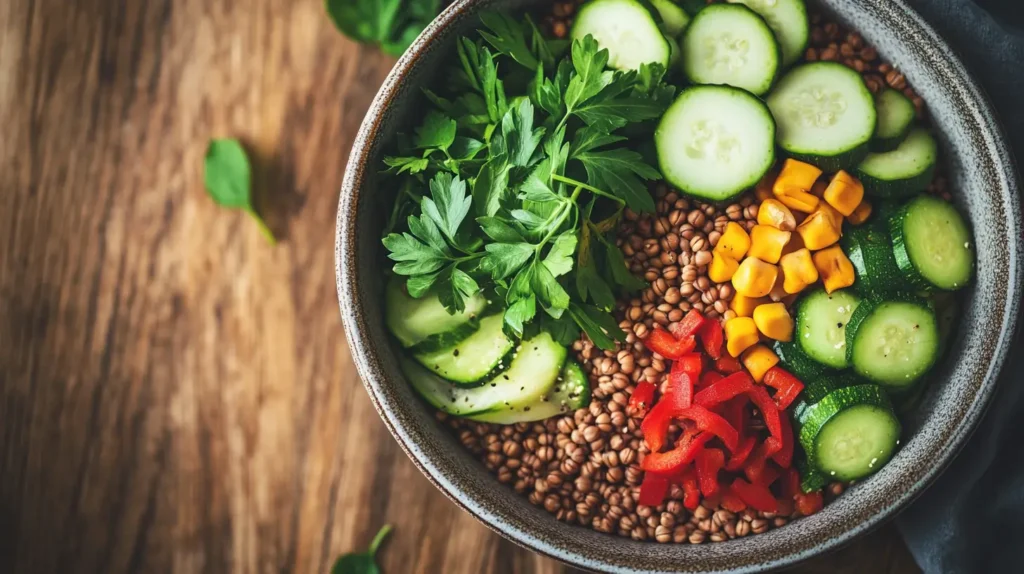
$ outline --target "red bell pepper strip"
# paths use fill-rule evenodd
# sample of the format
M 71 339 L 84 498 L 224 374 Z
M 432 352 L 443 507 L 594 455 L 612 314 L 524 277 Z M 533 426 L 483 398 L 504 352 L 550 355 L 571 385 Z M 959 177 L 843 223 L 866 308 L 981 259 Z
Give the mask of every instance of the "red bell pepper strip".
M 694 510 L 699 506 L 701 495 L 696 474 L 693 467 L 689 466 L 684 471 L 682 477 L 682 485 L 684 492 L 684 507 L 690 510 Z
M 725 355 L 716 360 L 716 370 L 725 374 L 730 374 L 742 371 L 743 369 L 742 365 L 739 360 L 731 356 Z
M 658 452 L 664 447 L 667 437 L 668 430 L 673 418 L 677 416 L 677 413 L 691 406 L 692 394 L 692 384 L 685 374 L 674 375 L 670 373 L 670 388 L 653 407 L 641 423 L 641 430 L 652 452 Z
M 780 410 L 784 410 L 790 406 L 804 388 L 803 383 L 792 374 L 777 366 L 768 370 L 764 377 L 764 384 L 775 389 L 774 401 Z
M 809 516 L 820 511 L 823 507 L 823 494 L 819 491 L 805 494 L 801 493 L 797 494 L 795 498 L 795 506 L 797 511 L 802 515 Z
M 672 366 L 671 373 L 682 373 L 688 375 L 693 382 L 699 381 L 703 368 L 703 356 L 699 353 L 689 353 L 674 361 Z
M 763 386 L 755 385 L 746 393 L 758 408 L 764 421 L 766 426 L 773 437 L 781 438 L 782 434 L 781 417 L 778 409 L 772 399 Z
M 706 322 L 704 317 L 701 312 L 695 309 L 691 309 L 679 322 L 670 327 L 671 333 L 678 339 L 683 339 L 695 337 Z
M 695 386 L 695 390 L 702 390 L 724 378 L 724 376 L 715 371 L 706 371 L 701 377 L 699 382 Z
M 736 449 L 731 452 L 729 460 L 725 466 L 725 470 L 730 471 L 737 471 L 743 468 L 745 464 L 755 447 L 757 438 L 748 435 L 740 440 Z
M 794 506 L 795 503 L 794 498 L 775 498 L 778 506 L 778 514 L 784 516 L 788 516 L 793 514 Z
M 711 496 L 718 493 L 720 486 L 718 480 L 718 473 L 723 468 L 725 461 L 725 455 L 720 449 L 712 448 L 706 448 L 697 455 L 695 463 L 696 471 L 701 491 L 705 497 Z
M 722 417 L 704 407 L 698 405 L 694 405 L 676 414 L 678 418 L 692 420 L 700 430 L 713 434 L 721 439 L 725 446 L 731 450 L 736 448 L 739 438 L 738 432 Z
M 638 500 L 638 504 L 649 506 L 656 506 L 662 503 L 664 500 L 669 488 L 669 477 L 653 473 L 646 473 L 641 484 Z
M 782 413 L 780 420 L 782 429 L 781 438 L 771 437 L 767 440 L 779 440 L 780 444 L 780 448 L 775 452 L 771 454 L 771 458 L 782 468 L 789 468 L 792 464 L 794 449 L 794 443 L 795 441 L 793 433 L 792 424 L 789 417 Z
M 792 500 L 796 495 L 801 493 L 801 480 L 798 471 L 794 468 L 788 468 L 783 471 L 782 480 L 782 489 L 784 497 Z
M 768 488 L 763 486 L 748 483 L 741 478 L 737 478 L 731 485 L 732 491 L 750 507 L 763 512 L 778 512 L 778 504 L 774 497 Z
M 752 452 L 748 457 L 743 467 L 744 473 L 748 480 L 753 483 L 758 483 L 764 471 L 769 454 L 767 443 L 761 443 L 756 445 Z
M 721 380 L 709 387 L 701 391 L 695 396 L 694 401 L 696 404 L 710 408 L 752 390 L 754 382 L 750 375 L 744 372 L 737 372 Z
M 749 409 L 747 409 L 747 404 L 749 399 L 745 394 L 733 398 L 719 405 L 718 412 L 743 436 L 746 432 L 749 415 Z
M 694 350 L 696 346 L 696 341 L 693 337 L 682 339 L 678 339 L 669 332 L 663 329 L 654 328 L 643 341 L 644 345 L 650 350 L 669 360 L 675 360 Z
M 646 455 L 641 464 L 641 469 L 645 471 L 671 475 L 677 473 L 685 466 L 693 462 L 697 455 L 714 436 L 711 432 L 700 432 L 688 439 L 686 434 L 679 442 L 678 446 L 672 450 L 663 453 L 659 452 L 653 452 Z
M 629 399 L 627 407 L 629 411 L 638 417 L 645 417 L 653 405 L 656 387 L 653 383 L 645 381 L 640 381 L 636 386 L 632 394 Z
M 731 487 L 727 485 L 723 485 L 721 488 L 721 506 L 730 512 L 737 513 L 741 512 L 747 508 L 747 504 L 732 491 Z
M 724 341 L 724 334 L 722 324 L 717 320 L 706 320 L 697 334 L 700 339 L 703 347 L 708 356 L 715 360 L 721 358 Z
M 753 483 L 766 487 L 770 487 L 774 482 L 780 478 L 783 471 L 773 464 L 767 463 L 766 464 L 758 479 Z

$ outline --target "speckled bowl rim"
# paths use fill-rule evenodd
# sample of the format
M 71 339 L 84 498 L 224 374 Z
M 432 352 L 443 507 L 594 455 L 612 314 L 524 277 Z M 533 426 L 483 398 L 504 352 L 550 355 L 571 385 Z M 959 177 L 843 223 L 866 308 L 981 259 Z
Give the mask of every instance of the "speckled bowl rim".
M 356 260 L 358 218 L 347 215 L 357 212 L 358 201 L 376 132 L 380 129 L 382 114 L 398 96 L 400 83 L 424 54 L 424 48 L 442 36 L 444 29 L 460 18 L 462 12 L 487 0 L 457 0 L 426 29 L 392 70 L 372 104 L 359 131 L 344 176 L 338 211 L 335 254 L 338 292 L 344 325 L 354 361 L 375 408 L 398 443 L 425 476 L 444 494 L 491 529 L 523 547 L 584 569 L 630 572 L 676 571 L 664 560 L 645 563 L 627 562 L 590 554 L 572 546 L 536 535 L 528 517 L 502 516 L 487 507 L 487 501 L 461 493 L 450 476 L 431 461 L 415 443 L 412 432 L 383 399 L 381 389 L 384 370 L 368 333 L 367 320 L 358 303 L 361 299 Z M 926 468 L 917 470 L 912 485 L 904 489 L 875 512 L 852 524 L 843 524 L 828 532 L 822 532 L 823 539 L 812 542 L 776 539 L 792 549 L 765 560 L 736 557 L 737 561 L 715 571 L 740 572 L 772 570 L 793 565 L 841 546 L 876 527 L 900 511 L 941 474 L 970 437 L 990 403 L 1000 368 L 1003 364 L 1016 329 L 1024 268 L 1022 260 L 1021 207 L 1012 199 L 1004 207 L 1009 231 L 1016 231 L 1016 238 L 1010 238 L 1006 300 L 999 335 L 987 366 L 973 394 L 973 402 L 960 421 L 947 430 Z M 983 156 L 1002 159 L 994 169 L 999 175 L 1000 196 L 1019 198 L 1017 175 L 1013 158 L 989 101 L 955 54 L 930 25 L 901 0 L 863 0 L 870 7 L 887 13 L 905 26 L 907 38 L 928 43 L 927 65 L 942 77 L 954 79 L 948 89 L 957 90 L 972 123 L 979 127 L 984 145 Z M 628 540 L 608 538 L 609 543 L 625 546 L 639 544 Z M 692 571 L 694 565 L 679 563 L 678 567 Z M 777 530 L 754 538 L 768 537 Z

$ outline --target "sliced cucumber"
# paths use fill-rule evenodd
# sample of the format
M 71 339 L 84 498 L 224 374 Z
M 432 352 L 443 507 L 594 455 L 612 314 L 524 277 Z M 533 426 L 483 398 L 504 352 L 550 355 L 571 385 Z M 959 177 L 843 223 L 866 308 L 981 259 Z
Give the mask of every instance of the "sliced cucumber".
M 829 484 L 829 478 L 815 468 L 811 467 L 806 460 L 801 459 L 797 461 L 797 467 L 801 480 L 801 490 L 805 493 L 819 491 Z
M 566 363 L 555 385 L 549 394 L 540 397 L 532 403 L 518 408 L 506 408 L 472 416 L 473 420 L 507 425 L 516 423 L 537 421 L 572 412 L 590 405 L 591 391 L 587 377 L 580 366 L 570 358 Z
M 481 386 L 466 388 L 455 385 L 408 358 L 403 357 L 401 366 L 415 389 L 430 404 L 450 414 L 471 418 L 498 412 L 520 411 L 536 403 L 551 392 L 561 372 L 567 353 L 567 349 L 554 341 L 548 333 L 544 332 L 533 338 L 521 343 L 509 368 Z
M 906 280 L 898 265 L 894 254 L 892 241 L 885 218 L 881 217 L 859 227 L 849 228 L 841 240 L 841 247 L 851 262 L 856 276 L 855 288 L 863 294 L 875 294 L 909 290 L 911 286 Z
M 912 200 L 899 211 L 890 217 L 889 225 L 893 240 L 893 247 L 896 263 L 910 283 L 918 287 L 930 289 L 957 290 L 967 285 L 973 275 L 974 257 L 971 234 L 964 219 L 952 204 L 930 195 L 922 195 Z
M 434 351 L 415 354 L 415 358 L 422 364 L 435 373 L 457 384 L 474 384 L 490 378 L 489 376 L 501 371 L 509 364 L 514 344 L 503 332 L 503 314 L 499 313 L 479 320 L 479 329 L 468 337 L 452 346 Z
M 724 84 L 744 89 L 756 95 L 764 94 L 772 85 L 780 65 L 779 47 L 771 30 L 763 18 L 743 5 L 729 4 L 717 4 L 709 6 L 694 17 L 682 41 L 683 67 L 688 79 L 694 84 Z
M 655 137 L 661 170 L 667 180 L 687 194 L 709 201 L 724 202 L 737 196 L 757 183 L 774 163 L 774 120 L 764 103 L 746 91 L 724 86 L 696 86 L 684 90 L 663 117 L 657 129 Z
M 864 186 L 866 193 L 876 197 L 889 198 L 905 197 L 925 190 L 933 178 L 938 158 L 938 149 L 934 138 L 924 128 L 914 128 L 895 150 L 883 153 L 871 153 L 856 168 L 857 175 Z
M 652 4 L 659 14 L 662 20 L 661 28 L 667 37 L 671 39 L 679 38 L 690 22 L 691 18 L 684 9 L 671 0 L 650 0 Z
M 609 50 L 609 66 L 619 70 L 638 70 L 644 63 L 659 63 L 667 68 L 670 62 L 671 48 L 659 28 L 658 21 L 645 2 L 634 0 L 590 0 L 581 8 L 572 30 L 572 39 L 581 40 L 591 34 L 601 47 Z
M 417 299 L 410 297 L 404 289 L 404 280 L 394 276 L 387 286 L 385 300 L 385 320 L 389 329 L 402 345 L 407 348 L 416 346 L 418 351 L 428 351 L 451 346 L 475 332 L 478 326 L 477 318 L 487 307 L 488 301 L 482 293 L 477 294 L 467 300 L 465 310 L 455 315 L 449 314 L 434 292 Z
M 860 302 L 860 298 L 852 290 L 838 290 L 829 295 L 821 288 L 800 299 L 797 309 L 796 332 L 801 349 L 812 359 L 829 367 L 840 369 L 849 366 L 846 347 L 847 343 L 846 328 Z
M 838 389 L 870 383 L 849 370 L 829 374 L 806 382 L 805 387 L 793 409 L 794 420 L 800 425 L 806 422 L 805 416 L 809 407 L 817 403 L 830 393 Z
M 807 421 L 800 430 L 800 441 L 808 455 L 810 464 L 831 480 L 848 481 L 863 478 L 875 472 L 890 460 L 899 442 L 901 427 L 888 398 L 878 386 L 869 384 L 837 389 L 809 408 L 806 415 Z
M 886 88 L 876 96 L 876 106 L 878 117 L 876 129 L 871 145 L 871 150 L 875 152 L 887 152 L 898 148 L 912 128 L 916 115 L 916 109 L 912 101 L 902 93 L 894 89 Z
M 772 30 L 780 45 L 784 67 L 788 67 L 803 57 L 809 38 L 809 24 L 807 12 L 803 0 L 727 0 L 731 3 L 740 3 L 746 5 L 764 18 Z
M 939 352 L 939 337 L 935 314 L 926 301 L 911 295 L 891 295 L 886 298 L 872 297 L 863 300 L 851 319 L 846 331 L 848 360 L 858 374 L 895 392 L 906 392 L 936 363 Z
M 834 373 L 834 370 L 814 360 L 805 353 L 797 341 L 786 342 L 776 341 L 774 345 L 774 351 L 779 358 L 781 366 L 802 381 L 807 381 L 825 376 Z
M 795 67 L 782 78 L 766 100 L 778 124 L 778 143 L 790 155 L 807 161 L 827 172 L 833 172 L 857 165 L 865 157 L 876 126 L 876 111 L 873 97 L 859 74 L 846 66 L 832 62 L 816 62 Z

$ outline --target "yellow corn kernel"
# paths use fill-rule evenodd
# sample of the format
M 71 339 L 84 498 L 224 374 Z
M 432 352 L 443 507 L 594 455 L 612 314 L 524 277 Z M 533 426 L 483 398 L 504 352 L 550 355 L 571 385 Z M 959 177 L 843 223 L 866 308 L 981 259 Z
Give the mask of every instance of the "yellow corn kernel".
M 756 198 L 762 202 L 773 197 L 772 189 L 778 175 L 774 170 L 771 170 L 761 179 L 754 189 Z
M 736 293 L 733 298 L 730 304 L 730 308 L 739 317 L 752 317 L 754 309 L 758 306 L 769 302 L 768 298 L 752 298 Z
M 788 254 L 805 248 L 802 236 L 798 233 L 793 233 L 789 241 L 784 248 L 782 254 L 784 256 Z
M 814 212 L 819 203 L 819 199 L 807 192 L 790 189 L 784 194 L 777 195 L 778 200 L 791 209 L 798 212 L 809 213 Z
M 778 302 L 759 306 L 754 310 L 753 319 L 759 331 L 769 338 L 777 341 L 788 342 L 792 340 L 794 321 L 788 312 L 784 303 Z
M 770 349 L 765 344 L 758 344 L 749 348 L 742 353 L 741 362 L 755 381 L 761 383 L 768 370 L 777 365 L 780 361 L 779 357 Z
M 821 201 L 815 211 L 824 213 L 834 227 L 841 231 L 844 218 L 842 214 L 827 202 Z
M 732 279 L 732 283 L 737 293 L 754 298 L 767 296 L 771 291 L 778 274 L 778 270 L 776 266 L 762 261 L 753 257 L 748 257 L 741 262 Z
M 741 261 L 746 254 L 750 246 L 750 238 L 743 226 L 735 222 L 729 222 L 727 225 L 714 250 L 737 261 Z
M 826 292 L 830 294 L 834 291 L 854 285 L 855 275 L 852 263 L 838 245 L 815 253 L 812 257 L 815 266 L 823 281 Z
M 860 204 L 846 219 L 853 225 L 861 225 L 869 218 L 872 212 L 872 205 L 867 200 L 863 200 Z
M 834 226 L 828 215 L 819 211 L 812 214 L 797 228 L 797 232 L 801 235 L 805 246 L 812 251 L 816 251 L 835 244 L 840 238 L 841 234 L 839 229 Z
M 792 212 L 780 201 L 770 197 L 769 199 L 763 200 L 759 208 L 757 220 L 759 224 L 773 227 L 785 231 L 793 231 L 796 227 L 796 221 Z
M 749 317 L 736 317 L 727 321 L 725 325 L 725 330 L 727 349 L 730 355 L 734 357 L 739 357 L 742 352 L 759 342 L 758 330 L 753 319 Z
M 864 188 L 861 183 L 844 171 L 838 171 L 824 193 L 824 200 L 844 216 L 850 216 L 862 202 L 864 195 Z
M 739 266 L 739 261 L 723 253 L 716 250 L 713 254 L 713 258 L 708 270 L 708 278 L 715 283 L 724 283 L 730 281 Z
M 773 186 L 774 195 L 787 195 L 793 190 L 805 192 L 811 190 L 815 182 L 821 175 L 822 171 L 815 166 L 799 161 L 791 159 L 787 159 L 784 163 L 783 167 Z
M 778 262 L 784 248 L 791 238 L 792 233 L 788 231 L 783 231 L 774 227 L 766 225 L 755 225 L 750 232 L 751 244 L 748 254 L 751 257 L 755 257 L 765 262 L 774 264 Z
M 819 180 L 812 187 L 809 193 L 820 199 L 823 199 L 826 190 L 829 184 L 823 180 Z
M 803 248 L 782 256 L 780 262 L 781 271 L 784 277 L 784 291 L 788 294 L 792 295 L 800 292 L 810 285 L 818 281 L 819 273 L 814 264 L 810 251 Z

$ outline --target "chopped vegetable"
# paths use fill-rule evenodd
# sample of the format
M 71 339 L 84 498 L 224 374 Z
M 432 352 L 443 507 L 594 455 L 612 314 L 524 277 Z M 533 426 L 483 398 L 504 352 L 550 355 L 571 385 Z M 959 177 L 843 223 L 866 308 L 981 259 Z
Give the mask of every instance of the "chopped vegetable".
M 803 213 L 810 213 L 814 211 L 819 203 L 819 199 L 813 195 L 807 192 L 795 190 L 791 190 L 784 195 L 777 195 L 778 200 L 790 209 Z
M 809 493 L 799 493 L 794 497 L 796 510 L 803 516 L 809 516 L 822 510 L 824 502 L 821 490 Z
M 694 403 L 698 405 L 710 408 L 714 407 L 746 393 L 752 388 L 753 381 L 750 375 L 741 371 L 728 376 L 718 381 L 697 393 L 694 398 Z
M 730 257 L 738 261 L 743 259 L 750 247 L 751 242 L 747 231 L 739 224 L 735 222 L 729 222 L 715 247 L 714 251 Z
M 757 326 L 753 318 L 745 317 L 736 317 L 726 322 L 725 327 L 725 332 L 727 344 L 727 350 L 732 357 L 739 357 L 742 352 L 757 343 L 759 339 Z
M 725 283 L 732 279 L 740 265 L 739 261 L 724 253 L 717 250 L 713 252 L 713 258 L 708 270 L 708 278 L 717 283 Z
M 761 343 L 746 350 L 742 355 L 742 362 L 754 380 L 761 383 L 767 371 L 779 363 L 779 357 L 769 348 Z
M 816 181 L 822 174 L 822 170 L 815 166 L 804 162 L 792 159 L 787 159 L 784 163 L 781 171 L 773 186 L 773 192 L 778 196 L 788 195 L 792 191 L 799 191 L 806 192 L 810 190 Z
M 778 504 L 771 492 L 767 487 L 749 483 L 738 477 L 731 485 L 731 489 L 744 503 L 758 511 L 765 512 L 778 512 Z
M 766 226 L 770 226 L 783 231 L 794 231 L 796 228 L 796 220 L 791 210 L 779 200 L 773 197 L 763 201 L 759 207 L 757 220 L 760 225 Z
M 720 373 L 730 374 L 742 371 L 743 369 L 742 365 L 736 358 L 729 356 L 724 356 L 717 360 L 716 359 L 715 367 Z
M 785 304 L 780 302 L 762 305 L 754 309 L 753 319 L 759 331 L 767 337 L 774 340 L 786 342 L 793 340 L 794 321 L 787 309 Z
M 652 506 L 657 506 L 663 502 L 668 491 L 670 482 L 666 476 L 651 472 L 645 474 L 644 478 L 641 485 L 637 503 L 641 505 Z
M 830 294 L 840 289 L 852 286 L 856 280 L 853 265 L 840 246 L 834 246 L 815 253 L 812 257 L 815 266 L 824 284 L 825 291 Z
M 825 201 L 844 216 L 850 216 L 861 203 L 864 197 L 864 187 L 859 181 L 841 169 L 833 178 L 824 194 Z
M 656 387 L 653 383 L 646 381 L 640 381 L 636 386 L 629 400 L 628 405 L 629 410 L 634 413 L 636 417 L 643 418 L 654 404 L 654 399 Z
M 771 291 L 778 276 L 778 270 L 776 266 L 753 257 L 747 257 L 739 266 L 732 279 L 732 283 L 737 293 L 749 297 L 754 298 L 767 296 Z
M 748 257 L 753 257 L 772 264 L 778 263 L 785 245 L 790 241 L 792 233 L 788 231 L 783 231 L 774 227 L 766 225 L 757 225 L 752 228 L 750 235 L 751 239 L 751 246 L 748 253 Z
M 812 251 L 816 251 L 830 246 L 838 242 L 841 236 L 841 231 L 827 214 L 820 211 L 816 211 L 810 215 L 803 223 L 798 226 L 797 231 L 801 236 L 806 247 Z
M 705 319 L 701 312 L 693 308 L 676 324 L 670 327 L 671 333 L 678 339 L 684 339 L 696 336 L 702 326 L 705 322 Z
M 744 468 L 745 465 L 758 443 L 756 438 L 752 436 L 747 436 L 740 440 L 736 449 L 732 450 L 728 461 L 725 467 L 726 471 L 738 471 Z
M 779 410 L 786 410 L 793 402 L 804 388 L 804 384 L 792 374 L 782 368 L 777 366 L 773 366 L 765 373 L 764 384 L 777 390 L 774 400 Z
M 872 206 L 870 202 L 864 199 L 853 212 L 847 218 L 848 222 L 856 226 L 865 223 L 872 214 Z
M 645 346 L 651 351 L 660 355 L 664 358 L 670 360 L 675 360 L 693 351 L 696 346 L 696 341 L 694 337 L 690 337 L 682 339 L 677 339 L 671 332 L 658 328 L 654 328 L 643 340 Z
M 770 300 L 764 297 L 755 298 L 747 297 L 736 292 L 730 305 L 730 309 L 734 311 L 738 317 L 752 317 L 754 309 L 758 306 L 766 303 Z
M 721 358 L 722 348 L 724 341 L 724 333 L 722 324 L 717 320 L 707 320 L 701 327 L 699 334 L 703 347 L 710 358 L 716 360 Z
M 770 437 L 766 439 L 766 443 L 772 443 L 773 447 L 773 452 L 771 457 L 777 464 L 783 468 L 788 468 L 791 466 L 793 457 L 795 440 L 791 421 L 789 416 L 781 416 L 780 419 L 782 429 L 780 437 Z M 779 448 L 774 448 L 776 444 Z
M 697 455 L 695 467 L 698 480 L 700 485 L 701 491 L 705 496 L 712 496 L 716 494 L 720 491 L 720 485 L 718 481 L 718 474 L 724 466 L 725 462 L 725 457 L 722 450 L 714 448 L 708 448 Z

